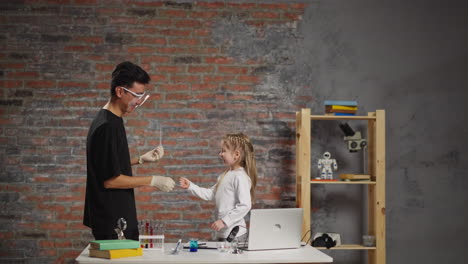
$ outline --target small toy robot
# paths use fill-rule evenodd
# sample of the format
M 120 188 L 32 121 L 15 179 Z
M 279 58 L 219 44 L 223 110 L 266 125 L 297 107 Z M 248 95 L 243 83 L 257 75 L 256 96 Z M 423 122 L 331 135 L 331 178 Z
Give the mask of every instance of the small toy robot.
M 323 159 L 319 159 L 318 162 L 318 167 L 321 171 L 321 175 L 319 179 L 317 176 L 317 179 L 326 180 L 331 180 L 333 177 L 332 166 L 335 171 L 336 171 L 338 167 L 335 159 L 331 159 L 331 155 L 328 151 L 323 154 Z

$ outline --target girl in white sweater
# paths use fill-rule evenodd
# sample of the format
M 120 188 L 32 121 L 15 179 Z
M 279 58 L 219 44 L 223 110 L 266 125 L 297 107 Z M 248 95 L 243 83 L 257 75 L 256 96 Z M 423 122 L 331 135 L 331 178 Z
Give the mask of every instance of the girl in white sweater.
M 253 146 L 247 136 L 242 133 L 236 134 L 228 134 L 222 139 L 220 157 L 228 169 L 219 176 L 216 184 L 210 188 L 202 188 L 193 183 L 186 178 L 181 177 L 179 181 L 182 188 L 186 189 L 194 195 L 204 200 L 215 200 L 216 207 L 215 216 L 216 220 L 211 224 L 211 228 L 216 231 L 216 235 L 219 241 L 225 239 L 236 225 L 240 227 L 236 237 L 246 234 L 246 224 L 244 218 L 251 209 L 257 180 L 257 172 Z

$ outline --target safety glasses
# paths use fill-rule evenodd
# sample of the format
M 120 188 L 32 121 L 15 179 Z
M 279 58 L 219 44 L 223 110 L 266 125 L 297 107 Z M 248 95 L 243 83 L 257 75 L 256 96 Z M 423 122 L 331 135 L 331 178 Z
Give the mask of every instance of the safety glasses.
M 146 102 L 150 95 L 148 95 L 145 93 L 136 93 L 124 87 L 120 86 L 122 89 L 128 92 L 133 95 L 133 96 L 139 100 L 142 100 L 141 103 L 138 104 L 134 107 L 136 108 L 142 105 Z

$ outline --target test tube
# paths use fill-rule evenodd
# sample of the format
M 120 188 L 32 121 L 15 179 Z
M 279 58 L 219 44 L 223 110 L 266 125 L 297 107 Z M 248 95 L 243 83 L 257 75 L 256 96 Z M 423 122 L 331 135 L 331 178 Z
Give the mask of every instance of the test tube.
M 143 222 L 143 220 L 139 220 L 141 221 L 138 221 L 138 227 L 139 233 L 140 235 L 144 235 Z M 140 244 L 141 248 L 144 248 L 144 243 L 142 239 L 140 239 Z
M 160 124 L 159 128 L 160 132 L 159 130 L 159 145 L 162 146 L 162 129 Z
M 145 235 L 148 235 L 149 233 L 149 223 L 147 219 L 145 222 Z M 145 239 L 145 248 L 148 248 L 148 239 Z
M 161 233 L 161 229 L 159 227 L 159 221 L 157 221 L 154 226 L 156 229 L 156 235 L 160 235 Z M 161 247 L 161 239 L 159 238 L 157 239 L 157 243 L 156 247 L 159 248 Z
M 153 224 L 151 219 L 150 222 L 150 235 L 152 236 L 154 235 L 153 230 Z M 153 239 L 150 239 L 150 248 L 153 248 Z

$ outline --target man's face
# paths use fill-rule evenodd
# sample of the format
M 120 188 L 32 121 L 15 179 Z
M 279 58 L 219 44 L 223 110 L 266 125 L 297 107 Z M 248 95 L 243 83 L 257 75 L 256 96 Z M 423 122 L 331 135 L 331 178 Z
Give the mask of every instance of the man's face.
M 149 84 L 143 84 L 136 82 L 135 82 L 132 87 L 128 88 L 124 87 L 120 87 L 117 89 L 121 89 L 121 98 L 125 111 L 123 112 L 128 113 L 129 113 L 133 112 L 136 107 L 140 105 L 146 101 L 148 95 L 145 94 L 146 89 L 148 85 Z

